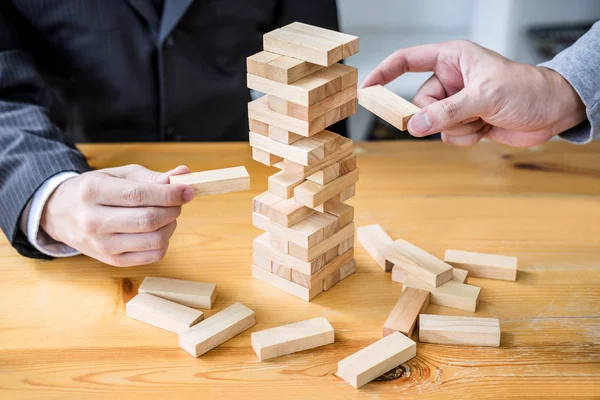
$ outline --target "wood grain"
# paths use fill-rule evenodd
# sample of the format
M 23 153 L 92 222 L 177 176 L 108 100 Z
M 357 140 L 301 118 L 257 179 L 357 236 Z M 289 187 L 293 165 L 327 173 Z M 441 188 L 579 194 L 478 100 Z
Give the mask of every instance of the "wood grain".
M 476 314 L 430 305 L 428 313 L 499 318 L 503 329 L 500 348 L 474 349 L 419 343 L 416 357 L 404 365 L 411 374 L 390 382 L 373 382 L 356 391 L 334 375 L 338 361 L 381 338 L 381 327 L 399 296 L 402 285 L 391 280 L 361 246 L 355 246 L 356 272 L 309 304 L 251 278 L 252 240 L 262 232 L 251 226 L 251 199 L 267 189 L 267 179 L 275 170 L 252 161 L 248 144 L 168 144 L 80 145 L 94 169 L 136 163 L 163 171 L 184 163 L 195 171 L 245 165 L 251 174 L 251 191 L 202 198 L 185 206 L 165 259 L 153 265 L 131 268 L 112 268 L 83 256 L 51 262 L 21 258 L 3 237 L 0 241 L 0 299 L 3 309 L 0 319 L 0 396 L 8 399 L 119 398 L 124 399 L 209 398 L 245 399 L 416 398 L 423 399 L 492 398 L 595 398 L 600 384 L 600 212 L 600 142 L 580 147 L 557 142 L 524 151 L 483 143 L 463 150 L 438 143 L 404 142 L 396 143 L 356 144 L 362 178 L 350 203 L 355 209 L 356 227 L 378 223 L 392 236 L 415 242 L 439 258 L 449 248 L 519 256 L 519 270 L 516 283 L 469 277 L 469 283 L 483 288 Z M 195 360 L 178 347 L 177 336 L 125 317 L 125 303 L 134 296 L 145 275 L 216 283 L 220 292 L 213 309 L 205 312 L 207 318 L 238 300 L 256 312 L 257 325 Z M 260 363 L 250 346 L 250 332 L 325 315 L 336 331 L 336 342 L 319 351 L 292 355 Z

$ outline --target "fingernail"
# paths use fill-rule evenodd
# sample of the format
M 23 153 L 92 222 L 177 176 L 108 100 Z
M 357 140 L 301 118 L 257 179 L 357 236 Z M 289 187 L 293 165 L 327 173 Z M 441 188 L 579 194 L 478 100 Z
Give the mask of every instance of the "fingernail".
M 194 188 L 188 187 L 184 190 L 183 194 L 183 198 L 185 202 L 188 202 L 195 198 L 195 193 L 193 189 Z
M 418 135 L 424 135 L 428 133 L 431 128 L 431 123 L 427 114 L 423 112 L 414 115 L 409 121 L 409 125 L 411 133 Z

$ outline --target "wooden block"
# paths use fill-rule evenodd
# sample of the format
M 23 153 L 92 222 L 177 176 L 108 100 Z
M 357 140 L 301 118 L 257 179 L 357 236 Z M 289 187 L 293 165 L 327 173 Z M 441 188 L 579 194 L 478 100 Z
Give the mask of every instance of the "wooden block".
M 439 259 L 411 243 L 402 239 L 398 239 L 386 247 L 385 259 L 396 265 L 400 265 L 406 272 L 415 276 L 421 279 L 426 283 L 432 286 L 437 287 L 453 279 L 452 267 Z
M 406 277 L 406 272 L 398 265 L 393 265 L 392 272 L 391 280 L 395 282 L 403 283 L 405 281 Z
M 252 147 L 252 159 L 267 166 L 272 166 L 277 163 L 282 162 L 283 158 L 267 152 L 258 148 Z M 267 137 L 258 135 L 262 137 Z
M 380 266 L 384 271 L 389 272 L 392 268 L 386 268 L 385 253 L 387 246 L 393 243 L 393 241 L 382 228 L 377 224 L 357 228 L 357 234 L 358 242 L 362 245 L 369 254 Z
M 321 269 L 311 275 L 308 284 L 308 288 L 312 288 L 313 286 L 321 284 L 323 280 L 327 278 L 336 271 L 340 269 L 344 265 L 353 259 L 354 255 L 354 249 L 350 249 L 345 253 L 335 258 Z M 331 285 L 332 287 L 337 281 Z
M 254 253 L 253 256 L 253 265 L 265 270 L 265 271 L 272 272 L 272 260 L 269 259 L 260 254 Z
M 340 268 L 340 281 L 344 279 L 352 274 L 356 271 L 356 262 L 355 260 L 351 260 L 351 261 L 347 263 Z
M 453 280 L 454 280 L 461 283 L 466 283 L 467 281 L 468 273 L 470 273 L 466 270 L 457 268 L 453 268 Z
M 338 255 L 340 255 L 353 248 L 354 248 L 354 235 L 353 235 L 339 244 L 337 249 L 338 251 Z
M 351 185 L 341 192 L 340 193 L 339 201 L 342 202 L 346 201 L 355 196 L 355 189 L 356 187 L 354 183 L 353 185 Z
M 324 240 L 309 248 L 301 246 L 295 243 L 290 242 L 289 247 L 289 255 L 304 261 L 311 261 L 328 251 L 330 249 L 336 246 L 349 237 L 353 235 L 354 231 L 354 222 L 351 223 L 342 228 L 336 233 L 329 238 Z
M 444 260 L 457 268 L 467 270 L 471 276 L 485 278 L 512 281 L 516 281 L 518 259 L 515 257 L 499 255 L 453 250 L 446 250 Z
M 359 37 L 327 29 L 298 22 L 294 22 L 281 28 L 282 30 L 304 34 L 316 38 L 323 39 L 338 43 L 342 46 L 342 57 L 346 58 L 351 56 L 359 51 Z
M 358 80 L 358 69 L 354 67 L 345 64 L 337 63 L 329 67 L 328 71 L 339 75 L 341 79 L 341 89 L 344 90 L 353 86 L 357 86 Z
M 240 303 L 234 303 L 234 304 L 215 314 L 188 330 L 179 335 L 179 343 L 180 347 L 195 357 L 198 357 L 237 335 L 251 327 L 255 324 L 255 312 Z M 264 273 L 269 273 L 261 269 L 256 268 Z
M 294 133 L 289 131 L 272 125 L 268 125 L 267 136 L 271 139 L 278 142 L 286 144 L 290 144 L 294 143 L 303 138 L 303 136 Z
M 314 104 L 309 106 L 298 104 L 275 96 L 267 95 L 269 108 L 274 111 L 287 115 L 291 117 L 306 121 L 311 121 L 326 114 L 327 113 L 340 107 L 352 100 L 357 99 L 357 87 L 355 83 L 354 85 L 345 88 L 338 92 L 333 94 Z M 342 84 L 345 82 L 342 79 Z
M 279 82 L 286 84 L 290 84 L 323 68 L 323 66 L 284 56 L 264 51 L 263 51 L 247 58 L 247 72 L 256 75 Z
M 174 176 L 170 177 L 170 184 L 183 184 L 191 186 L 194 190 L 197 197 L 202 196 L 220 194 L 248 190 L 250 189 L 250 178 L 248 172 L 242 165 L 238 167 L 227 168 L 221 169 L 204 171 Z
M 155 277 L 146 277 L 138 289 L 139 293 L 146 293 L 181 304 L 192 307 L 211 309 L 217 296 L 216 284 L 210 283 Z
M 461 283 L 453 280 L 442 285 L 436 288 L 427 284 L 420 279 L 412 275 L 407 273 L 403 285 L 403 291 L 410 287 L 431 292 L 430 303 L 471 312 L 475 312 L 478 304 L 481 288 L 476 286 Z
M 336 148 L 333 144 L 337 143 L 340 136 L 329 131 L 325 130 L 309 138 L 303 138 L 291 144 L 284 144 L 261 135 L 251 132 L 249 133 L 250 144 L 253 148 L 257 148 L 261 150 L 298 163 L 307 166 L 314 163 L 335 152 L 339 147 Z
M 340 273 L 339 269 L 335 271 L 326 276 L 322 282 L 323 282 L 323 291 L 327 291 L 330 289 L 340 281 Z
M 252 276 L 257 279 L 306 301 L 310 301 L 315 297 L 322 292 L 322 285 L 316 285 L 311 288 L 307 288 L 268 272 L 253 265 L 252 270 Z
M 248 103 L 248 114 L 250 119 L 253 119 L 266 124 L 275 126 L 287 131 L 303 136 L 308 137 L 313 135 L 323 130 L 326 126 L 324 117 L 307 122 L 273 111 L 268 107 L 266 97 L 264 96 Z
M 360 105 L 375 114 L 398 129 L 403 131 L 407 130 L 407 125 L 410 118 L 421 109 L 380 85 L 376 85 L 358 90 L 358 101 Z
M 272 246 L 272 239 L 277 237 L 267 232 L 254 239 L 253 244 L 253 251 L 273 261 L 283 264 L 294 271 L 309 275 L 316 273 L 317 271 L 325 266 L 325 257 L 318 257 L 314 260 L 310 262 L 303 261 L 279 251 Z
M 347 157 L 346 157 L 339 162 L 340 168 L 339 167 L 340 173 L 340 175 L 344 175 L 356 169 L 357 167 L 357 159 L 356 155 L 351 155 Z
M 334 180 L 340 177 L 340 163 L 334 163 L 315 173 L 311 175 L 306 178 L 308 180 L 316 183 L 322 185 L 329 183 Z
M 339 218 L 339 222 L 340 228 L 346 225 L 354 220 L 354 207 L 341 203 L 338 204 L 328 209 L 327 213 L 331 214 Z
M 325 259 L 326 263 L 328 263 L 332 261 L 339 255 L 342 255 L 337 253 L 340 245 L 339 245 L 335 247 L 334 247 L 325 253 Z M 347 251 L 351 249 L 350 247 L 349 249 L 345 251 Z
M 335 196 L 321 204 L 317 206 L 312 208 L 319 212 L 324 213 L 329 213 L 335 210 L 335 208 L 341 205 L 345 201 L 349 199 L 355 195 L 355 184 L 352 184 Z
M 272 207 L 277 203 L 282 201 L 282 199 L 272 193 L 267 191 L 260 194 L 253 198 L 253 211 L 262 215 L 270 218 L 270 211 Z
M 289 199 L 293 198 L 293 192 L 295 187 L 302 183 L 305 179 L 296 175 L 281 171 L 273 175 L 268 178 L 268 187 L 270 192 L 279 197 L 283 199 Z
M 310 181 L 306 181 L 294 188 L 294 198 L 296 202 L 309 207 L 315 207 L 323 203 L 357 182 L 359 177 L 359 170 L 358 168 L 340 177 L 325 185 L 320 185 Z
M 203 319 L 203 312 L 145 293 L 140 293 L 126 303 L 126 315 L 129 317 L 171 332 L 180 333 L 195 325 Z
M 331 214 L 326 214 L 316 213 L 311 216 L 315 222 L 319 222 L 323 228 L 323 240 L 327 239 L 338 231 L 340 227 L 339 224 L 339 218 Z
M 305 178 L 324 168 L 341 160 L 351 155 L 353 148 L 353 143 L 350 139 L 342 137 L 339 150 L 316 163 L 309 166 L 302 165 L 289 160 L 283 160 L 283 170 L 287 173 L 295 175 L 304 179 Z
M 251 333 L 251 344 L 256 354 L 261 361 L 278 357 L 334 343 L 334 329 L 325 317 L 320 317 L 307 320 L 260 331 Z
M 295 283 L 304 287 L 309 288 L 311 284 L 310 283 L 310 275 L 305 274 L 295 270 L 291 270 L 291 281 Z
M 394 332 L 348 357 L 338 362 L 338 368 L 337 375 L 355 388 L 359 388 L 386 372 L 411 359 L 416 356 L 416 343 L 410 339 L 398 332 Z
M 499 347 L 501 335 L 499 320 L 495 318 L 485 318 L 420 314 L 419 325 L 419 342 L 456 345 L 482 346 Z
M 249 120 L 249 130 L 256 133 L 266 136 L 267 136 L 269 132 L 268 127 L 269 129 L 269 125 L 265 123 L 256 120 L 250 119 Z
M 327 67 L 290 84 L 285 84 L 251 74 L 247 74 L 247 87 L 266 94 L 278 97 L 303 106 L 311 106 L 342 90 L 342 78 L 339 73 L 331 72 Z
M 338 41 L 333 41 L 329 39 L 319 38 L 301 32 L 297 32 L 281 29 L 277 29 L 263 35 L 263 47 L 266 51 L 287 56 L 304 61 L 324 66 L 329 66 L 343 59 L 343 45 Z
M 278 262 L 272 262 L 271 271 L 274 274 L 278 276 L 287 280 L 292 280 L 291 273 L 291 269 L 287 267 L 283 264 Z
M 289 241 L 288 241 L 284 238 L 280 237 L 276 235 L 270 235 L 269 231 L 264 233 L 269 235 L 269 243 L 271 247 L 275 250 L 284 254 L 289 254 Z
M 429 304 L 430 292 L 412 288 L 407 288 L 401 295 L 383 326 L 383 337 L 397 331 L 411 338 L 417 323 L 418 316 L 426 310 Z
M 321 221 L 315 221 L 311 216 L 291 227 L 287 228 L 273 222 L 267 217 L 253 212 L 252 219 L 254 226 L 262 230 L 270 232 L 274 235 L 279 235 L 284 239 L 297 244 L 301 246 L 309 248 L 314 246 L 323 240 L 323 226 Z
M 296 203 L 292 198 L 287 200 L 281 200 L 269 208 L 269 213 L 267 216 L 274 222 L 286 227 L 290 227 L 300 222 L 313 214 L 315 210 Z

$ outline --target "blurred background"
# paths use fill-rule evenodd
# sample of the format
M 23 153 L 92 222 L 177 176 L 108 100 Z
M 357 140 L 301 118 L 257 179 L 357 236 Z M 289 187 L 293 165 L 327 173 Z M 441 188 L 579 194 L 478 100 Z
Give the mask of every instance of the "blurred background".
M 457 39 L 468 39 L 492 49 L 513 60 L 534 64 L 550 59 L 554 55 L 570 45 L 588 30 L 595 21 L 600 20 L 600 0 L 419 0 L 337 0 L 341 30 L 360 37 L 360 52 L 346 60 L 347 64 L 359 68 L 359 83 L 383 59 L 398 48 Z M 402 139 L 410 136 L 405 132 L 399 132 L 360 107 L 359 111 L 349 119 L 350 136 L 356 140 Z M 408 99 L 412 98 L 419 87 L 430 75 L 426 73 L 412 73 L 401 77 L 386 87 Z

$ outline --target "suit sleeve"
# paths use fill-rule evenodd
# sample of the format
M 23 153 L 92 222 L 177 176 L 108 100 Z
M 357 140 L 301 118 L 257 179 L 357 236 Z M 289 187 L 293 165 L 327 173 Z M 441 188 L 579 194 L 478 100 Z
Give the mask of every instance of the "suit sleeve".
M 12 245 L 22 255 L 35 258 L 50 258 L 33 247 L 19 227 L 21 214 L 36 190 L 49 178 L 61 172 L 67 171 L 84 172 L 90 169 L 84 157 L 72 144 L 68 143 L 51 111 L 52 106 L 50 93 L 37 70 L 32 56 L 26 50 L 26 44 L 22 41 L 28 36 L 19 15 L 9 2 L 3 1 L 0 4 L 0 227 Z

